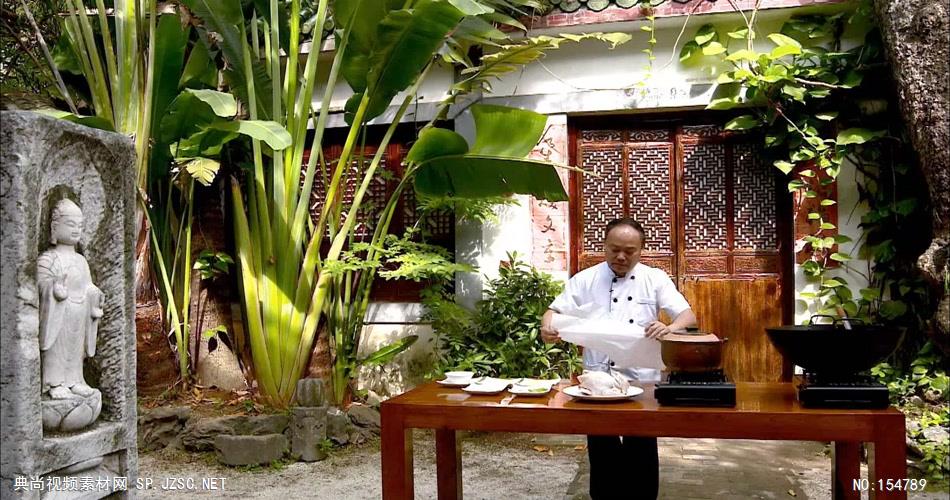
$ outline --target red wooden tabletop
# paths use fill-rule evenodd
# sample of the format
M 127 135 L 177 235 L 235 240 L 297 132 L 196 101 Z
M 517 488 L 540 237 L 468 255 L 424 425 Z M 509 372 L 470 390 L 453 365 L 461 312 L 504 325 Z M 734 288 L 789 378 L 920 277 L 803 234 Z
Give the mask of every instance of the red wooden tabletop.
M 631 425 L 636 423 L 636 434 L 661 436 L 848 441 L 871 441 L 880 425 L 903 423 L 903 414 L 894 408 L 878 409 L 850 409 L 804 408 L 798 402 L 793 385 L 788 383 L 737 383 L 736 407 L 682 407 L 661 405 L 653 398 L 653 384 L 644 384 L 644 393 L 630 400 L 607 402 L 577 400 L 557 389 L 569 385 L 564 382 L 544 396 L 512 396 L 507 391 L 492 395 L 477 395 L 431 382 L 384 402 L 383 409 L 400 413 L 407 427 L 415 427 L 526 432 L 578 433 L 583 434 L 630 432 Z
M 382 403 L 382 461 L 384 498 L 413 498 L 411 428 L 436 428 L 439 498 L 461 498 L 461 461 L 456 430 L 583 434 L 833 441 L 834 447 L 832 490 L 835 498 L 858 499 L 861 492 L 853 486 L 860 477 L 860 442 L 873 443 L 869 472 L 872 480 L 906 480 L 904 431 L 904 415 L 896 409 L 850 409 L 804 408 L 799 404 L 793 383 L 737 383 L 736 405 L 732 407 L 680 407 L 659 405 L 653 396 L 653 384 L 643 385 L 644 393 L 632 399 L 620 401 L 586 401 L 575 399 L 557 390 L 570 384 L 564 382 L 544 396 L 513 396 L 506 391 L 493 395 L 476 395 L 430 382 Z M 877 491 L 875 497 L 906 499 L 906 490 Z

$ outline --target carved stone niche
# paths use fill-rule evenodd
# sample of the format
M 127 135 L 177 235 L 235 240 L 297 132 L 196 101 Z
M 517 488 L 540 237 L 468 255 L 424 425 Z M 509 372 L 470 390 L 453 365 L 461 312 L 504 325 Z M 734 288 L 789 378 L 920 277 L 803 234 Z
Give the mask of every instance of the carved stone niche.
M 0 137 L 0 219 L 2 242 L 0 254 L 0 396 L 0 499 L 101 498 L 112 494 L 127 498 L 137 476 L 134 297 L 135 155 L 130 138 L 29 112 L 3 110 Z M 59 227 L 61 237 L 54 246 L 50 226 Z M 68 349 L 56 343 L 70 338 Z

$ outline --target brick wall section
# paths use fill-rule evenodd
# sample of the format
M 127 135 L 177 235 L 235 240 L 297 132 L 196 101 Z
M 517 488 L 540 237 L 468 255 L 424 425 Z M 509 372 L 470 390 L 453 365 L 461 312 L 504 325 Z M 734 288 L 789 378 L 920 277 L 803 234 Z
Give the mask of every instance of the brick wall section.
M 553 13 L 534 20 L 528 19 L 522 21 L 531 29 L 537 29 L 558 27 L 645 20 L 647 15 L 646 10 L 637 7 L 626 9 L 612 6 L 600 12 L 595 12 L 584 9 L 569 14 L 557 11 Z M 691 11 L 693 15 L 717 13 L 730 13 L 735 12 L 730 2 L 722 0 L 716 2 L 704 1 L 697 5 L 695 0 L 685 4 L 669 1 L 653 9 L 655 18 L 687 16 Z M 799 7 L 816 5 L 844 3 L 848 0 L 762 0 L 758 10 Z M 744 11 L 751 11 L 755 5 L 755 0 L 735 0 L 734 4 Z

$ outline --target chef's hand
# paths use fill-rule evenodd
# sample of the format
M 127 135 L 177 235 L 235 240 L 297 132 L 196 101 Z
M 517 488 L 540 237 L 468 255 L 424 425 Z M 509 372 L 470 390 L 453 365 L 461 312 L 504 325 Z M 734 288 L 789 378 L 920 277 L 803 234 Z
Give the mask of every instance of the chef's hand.
M 546 343 L 553 343 L 561 341 L 558 331 L 551 326 L 542 326 L 540 330 L 542 340 Z
M 645 334 L 647 338 L 659 339 L 666 335 L 670 333 L 671 331 L 667 325 L 657 320 L 648 325 L 645 329 Z

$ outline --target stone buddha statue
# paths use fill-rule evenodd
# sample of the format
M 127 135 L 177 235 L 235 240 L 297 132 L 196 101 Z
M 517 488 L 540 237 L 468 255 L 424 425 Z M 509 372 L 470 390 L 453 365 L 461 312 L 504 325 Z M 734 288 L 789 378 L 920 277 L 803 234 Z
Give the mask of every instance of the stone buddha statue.
M 83 359 L 95 355 L 98 323 L 103 314 L 101 290 L 93 284 L 87 260 L 75 250 L 83 229 L 83 214 L 79 207 L 69 199 L 63 199 L 54 206 L 51 219 L 51 247 L 40 255 L 37 262 L 37 285 L 39 293 L 39 339 L 41 354 L 41 367 L 42 391 L 54 400 L 90 397 L 99 392 L 86 384 L 83 374 Z

